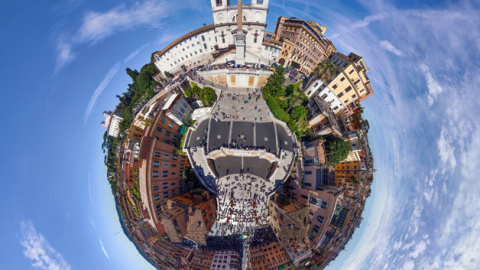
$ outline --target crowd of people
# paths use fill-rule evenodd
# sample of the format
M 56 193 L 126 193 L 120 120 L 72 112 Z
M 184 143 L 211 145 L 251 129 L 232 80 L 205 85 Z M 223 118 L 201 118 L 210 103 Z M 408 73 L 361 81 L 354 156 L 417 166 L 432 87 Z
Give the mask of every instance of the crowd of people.
M 260 90 L 258 88 L 252 89 L 247 88 L 246 93 L 227 93 L 221 94 L 218 100 L 217 104 L 212 113 L 212 118 L 216 121 L 231 119 L 238 120 L 253 120 L 253 119 L 247 119 L 244 113 L 248 110 L 250 114 L 253 108 L 254 112 L 262 113 L 262 108 L 258 105 L 252 106 L 254 105 L 249 103 L 257 104 L 258 100 L 262 97 Z M 238 103 L 237 105 L 229 105 L 221 104 L 220 101 L 230 99 L 231 102 L 228 102 L 228 104 L 233 103 L 233 104 Z M 263 116 L 254 117 L 255 121 L 262 121 L 264 120 Z M 267 115 L 270 115 L 270 112 L 266 109 Z
M 220 209 L 217 210 L 217 222 L 216 235 L 246 234 L 250 234 L 254 233 L 257 227 L 265 226 L 268 221 L 268 194 L 273 188 L 273 184 L 260 178 L 246 173 L 235 175 L 230 175 L 221 179 L 222 183 L 219 183 L 219 189 L 218 196 Z

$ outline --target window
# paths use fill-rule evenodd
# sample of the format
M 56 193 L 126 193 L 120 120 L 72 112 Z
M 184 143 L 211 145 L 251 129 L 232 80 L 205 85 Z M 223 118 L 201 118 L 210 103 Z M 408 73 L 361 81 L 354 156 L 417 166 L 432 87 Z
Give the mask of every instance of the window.
M 321 223 L 322 223 L 324 219 L 320 214 L 317 218 L 317 220 Z
M 159 172 L 157 171 L 153 171 L 152 173 L 152 177 L 158 177 L 159 176 Z
M 201 37 L 202 41 L 205 41 L 205 37 L 202 35 Z
M 168 197 L 168 191 L 163 193 L 163 197 L 166 198 Z
M 168 125 L 169 128 L 173 128 L 173 124 L 170 122 Z
M 172 138 L 174 140 L 178 140 L 179 138 L 177 136 L 173 135 Z
M 360 81 L 360 79 L 357 79 L 354 83 L 354 84 L 358 84 Z
M 351 86 L 347 86 L 349 87 L 345 88 L 345 92 L 347 93 L 353 88 Z
M 305 186 L 307 187 L 311 187 L 311 183 L 305 182 L 304 185 Z
M 359 91 L 361 93 L 366 90 L 364 89 L 363 89 Z
M 179 185 L 183 185 L 183 180 L 180 180 L 179 183 Z
M 168 177 L 168 171 L 162 171 L 162 177 Z
M 336 84 L 331 88 L 335 89 L 339 86 Z
M 342 83 L 345 79 L 345 77 L 342 77 L 340 80 Z
M 182 169 L 184 169 L 184 164 L 180 164 L 179 168 Z
M 157 204 L 156 206 L 156 210 L 159 211 L 162 209 L 162 205 L 161 204 Z
M 161 157 L 161 152 L 157 151 L 156 150 L 154 154 L 155 156 L 156 157 Z
M 177 175 L 175 174 L 177 173 L 172 171 L 171 174 L 173 176 Z
M 350 74 L 352 74 L 354 72 L 353 68 L 349 73 Z
M 311 175 L 312 173 L 312 171 L 305 171 L 305 175 Z
M 163 183 L 162 186 L 163 190 L 164 189 L 168 188 L 168 183 Z
M 343 96 L 345 94 L 343 92 L 339 94 L 338 97 L 339 98 Z
M 177 154 L 176 156 L 175 154 L 173 157 L 173 160 L 177 160 L 178 158 Z
M 308 197 L 302 194 L 301 197 L 301 198 L 308 199 Z
M 162 132 L 163 129 L 161 127 L 157 127 L 156 129 L 158 132 Z
M 334 111 L 338 109 L 340 107 L 336 106 L 333 108 Z
M 166 121 L 166 119 L 162 117 L 160 120 L 161 123 L 165 123 Z
M 314 232 L 318 233 L 320 228 L 318 225 L 314 225 L 313 230 Z
M 321 98 L 324 99 L 329 95 L 325 94 L 324 95 L 323 94 Z
M 159 167 L 159 162 L 158 161 L 154 161 L 153 163 L 153 167 Z
M 309 237 L 310 241 L 314 241 L 314 238 L 311 234 Z
M 165 162 L 163 163 L 163 167 L 169 167 L 169 164 Z
M 172 192 L 172 196 L 175 196 L 176 194 L 176 190 L 172 190 L 171 194 Z
M 327 207 L 327 203 L 322 201 L 321 207 L 322 209 L 326 209 Z
M 160 195 L 158 194 L 154 196 L 154 201 L 156 201 L 160 199 Z
M 169 131 L 165 131 L 165 136 L 169 137 L 171 134 Z
M 177 167 L 176 166 L 176 164 L 172 163 L 171 166 L 173 168 Z
M 182 156 L 181 159 L 182 162 L 186 161 L 185 160 L 185 156 Z
M 164 153 L 164 158 L 170 158 L 170 154 Z
M 346 99 L 344 102 L 346 105 L 349 101 L 349 99 Z
M 159 190 L 159 185 L 154 185 L 153 188 L 153 190 Z
M 177 184 L 174 182 L 173 182 L 169 185 L 174 186 Z

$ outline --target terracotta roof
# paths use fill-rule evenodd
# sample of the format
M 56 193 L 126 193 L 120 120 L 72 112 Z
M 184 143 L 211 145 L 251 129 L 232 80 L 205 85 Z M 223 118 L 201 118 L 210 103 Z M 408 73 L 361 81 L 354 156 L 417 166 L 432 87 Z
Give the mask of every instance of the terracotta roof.
M 197 29 L 186 34 L 182 36 L 173 42 L 171 43 L 162 50 L 154 54 L 157 55 L 162 55 L 167 51 L 176 45 L 180 43 L 186 39 L 193 36 L 198 34 L 209 30 L 214 28 L 215 26 L 213 23 L 212 25 L 208 25 Z
M 171 43 L 162 50 L 158 52 L 154 53 L 154 55 L 162 55 L 173 47 L 190 37 L 194 36 L 198 34 L 215 28 L 216 27 L 226 26 L 231 25 L 235 26 L 237 24 L 235 23 L 226 23 L 222 24 L 216 24 L 218 25 L 213 24 L 201 27 L 182 36 L 173 42 Z M 247 22 L 249 23 L 245 23 L 245 25 L 264 25 L 266 24 L 251 22 Z

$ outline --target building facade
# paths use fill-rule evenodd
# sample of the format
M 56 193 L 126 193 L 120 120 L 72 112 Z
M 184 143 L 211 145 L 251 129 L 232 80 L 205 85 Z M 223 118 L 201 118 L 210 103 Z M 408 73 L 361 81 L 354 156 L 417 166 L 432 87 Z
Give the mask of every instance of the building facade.
M 286 65 L 296 69 L 307 75 L 311 73 L 316 66 L 324 59 L 327 59 L 336 50 L 332 42 L 324 38 L 324 34 L 326 30 L 326 26 L 321 26 L 314 22 L 309 22 L 295 18 L 289 18 L 281 16 L 278 20 L 275 33 L 276 39 L 284 42 L 278 61 L 279 64 Z
M 343 105 L 342 113 L 347 116 L 351 115 L 357 107 L 358 102 L 373 94 L 370 85 L 370 81 L 366 74 L 369 70 L 364 61 L 363 58 L 353 53 L 351 53 L 347 56 L 337 52 L 330 59 L 337 68 L 338 74 L 333 80 L 328 83 L 328 88 L 339 98 Z M 332 107 L 334 111 L 340 108 Z
M 284 246 L 288 247 L 292 245 L 303 245 L 306 240 L 308 228 L 308 207 L 299 203 L 289 203 L 285 206 L 278 202 L 277 198 L 283 195 L 274 194 L 269 203 L 269 211 L 270 223 L 274 232 L 279 240 Z
M 166 232 L 172 242 L 180 243 L 185 238 L 202 245 L 206 245 L 206 238 L 215 220 L 216 214 L 216 202 L 214 197 L 210 195 L 208 191 L 199 189 L 192 192 L 182 194 L 167 200 L 167 203 L 162 214 L 161 219 Z
M 284 247 L 278 242 L 273 242 L 269 243 L 261 244 L 249 247 L 249 269 L 253 270 L 276 269 L 281 269 L 290 270 L 295 268 L 288 255 Z
M 188 158 L 184 155 L 179 155 L 175 154 L 175 150 L 179 147 L 179 142 L 181 138 L 180 132 L 181 130 L 180 126 L 166 116 L 164 111 L 159 111 L 155 116 L 153 121 L 145 130 L 140 145 L 139 159 L 143 162 L 139 172 L 139 184 L 141 199 L 145 211 L 148 215 L 148 222 L 162 232 L 163 228 L 161 223 L 160 216 L 163 207 L 166 203 L 166 199 L 185 192 L 189 189 L 182 172 L 189 166 Z
M 108 111 L 104 111 L 103 114 L 104 118 L 105 116 L 105 121 L 102 121 L 101 124 L 102 126 L 107 128 L 107 134 L 110 136 L 114 137 L 118 137 L 119 133 L 119 128 L 120 122 L 122 122 L 123 118 L 118 110 L 114 110 L 114 112 Z
M 184 70 L 188 70 L 199 65 L 207 65 L 215 61 L 216 58 L 223 54 L 235 49 L 235 37 L 233 31 L 237 29 L 238 9 L 236 5 L 230 5 L 230 0 L 211 0 L 213 20 L 214 18 L 214 24 L 202 27 L 191 32 L 179 38 L 166 47 L 162 50 L 153 54 L 152 60 L 163 75 L 165 72 L 174 73 Z M 268 11 L 268 0 L 253 0 L 252 3 L 243 6 L 242 10 L 243 16 L 243 29 L 247 32 L 245 38 L 246 50 L 247 54 L 246 58 L 253 62 L 253 59 L 260 59 L 263 47 L 262 43 L 265 31 L 266 23 L 266 18 Z M 235 60 L 231 56 L 228 60 Z
M 210 269 L 213 270 L 236 269 L 240 269 L 240 263 L 239 256 L 238 252 L 230 250 L 217 250 L 219 251 L 215 251 L 213 260 L 212 265 Z

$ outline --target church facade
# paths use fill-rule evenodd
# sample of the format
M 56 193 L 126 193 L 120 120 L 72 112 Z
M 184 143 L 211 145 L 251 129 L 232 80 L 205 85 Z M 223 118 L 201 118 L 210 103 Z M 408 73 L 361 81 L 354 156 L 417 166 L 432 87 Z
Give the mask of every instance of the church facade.
M 166 72 L 173 73 L 179 72 L 183 70 L 189 70 L 194 67 L 200 65 L 206 65 L 214 63 L 223 63 L 230 60 L 235 60 L 235 54 L 236 46 L 235 33 L 239 26 L 238 18 L 239 8 L 237 5 L 230 5 L 230 0 L 211 0 L 213 20 L 214 18 L 214 24 L 202 27 L 186 34 L 176 40 L 160 51 L 153 54 L 153 61 L 162 74 Z M 247 63 L 260 64 L 268 64 L 268 60 L 261 56 L 264 48 L 262 44 L 264 38 L 268 8 L 268 0 L 252 0 L 252 2 L 241 6 L 240 10 L 242 13 L 241 23 L 245 37 L 245 60 Z

